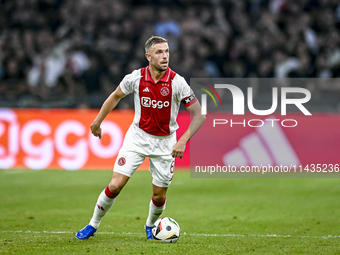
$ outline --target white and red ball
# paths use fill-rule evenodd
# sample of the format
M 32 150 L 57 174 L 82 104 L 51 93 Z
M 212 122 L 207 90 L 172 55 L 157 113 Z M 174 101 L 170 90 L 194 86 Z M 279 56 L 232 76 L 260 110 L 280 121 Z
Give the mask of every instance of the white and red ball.
M 154 225 L 152 231 L 152 235 L 155 241 L 159 242 L 174 243 L 179 239 L 180 233 L 180 227 L 178 223 L 173 219 L 169 217 L 165 217 L 157 220 Z

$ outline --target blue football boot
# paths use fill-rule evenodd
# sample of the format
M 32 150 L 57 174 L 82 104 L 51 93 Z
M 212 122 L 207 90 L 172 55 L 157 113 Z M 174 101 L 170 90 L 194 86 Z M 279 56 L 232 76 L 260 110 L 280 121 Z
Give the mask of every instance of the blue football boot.
M 145 225 L 145 229 L 147 238 L 149 240 L 154 240 L 153 236 L 152 235 L 152 228 L 154 227 L 149 227 Z
M 90 225 L 88 225 L 82 229 L 76 234 L 76 238 L 81 239 L 86 239 L 92 236 L 94 236 L 97 231 L 97 229 L 96 229 Z

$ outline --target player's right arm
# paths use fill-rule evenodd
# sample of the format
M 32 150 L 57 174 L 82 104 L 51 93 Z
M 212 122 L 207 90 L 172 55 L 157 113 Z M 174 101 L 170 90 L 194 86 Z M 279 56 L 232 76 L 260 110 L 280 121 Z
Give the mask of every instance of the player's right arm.
M 119 85 L 116 90 L 109 96 L 103 104 L 97 116 L 91 125 L 91 131 L 93 135 L 100 138 L 101 140 L 101 128 L 100 126 L 102 122 L 105 118 L 116 106 L 120 100 L 126 96 L 122 91 L 121 87 Z

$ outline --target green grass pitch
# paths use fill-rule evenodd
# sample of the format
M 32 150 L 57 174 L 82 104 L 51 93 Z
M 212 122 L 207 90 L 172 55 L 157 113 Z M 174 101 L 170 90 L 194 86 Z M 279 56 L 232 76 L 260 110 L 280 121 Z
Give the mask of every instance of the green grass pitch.
M 0 254 L 7 254 L 226 254 L 340 254 L 340 190 L 339 179 L 192 179 L 187 171 L 176 171 L 173 182 L 168 191 L 167 206 L 163 216 L 173 217 L 181 225 L 181 237 L 176 244 L 164 244 L 146 240 L 144 228 L 151 192 L 151 174 L 147 171 L 137 171 L 119 196 L 114 205 L 103 220 L 96 236 L 87 240 L 79 240 L 75 238 L 75 233 L 89 222 L 98 195 L 107 185 L 111 177 L 111 171 L 38 171 L 0 170 Z

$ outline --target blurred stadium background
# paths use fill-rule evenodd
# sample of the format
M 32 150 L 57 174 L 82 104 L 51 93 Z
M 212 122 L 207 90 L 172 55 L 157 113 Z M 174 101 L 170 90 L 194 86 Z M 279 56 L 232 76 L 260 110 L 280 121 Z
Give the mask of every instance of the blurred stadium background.
M 168 38 L 171 51 L 170 67 L 185 77 L 189 83 L 190 77 L 235 77 L 239 78 L 254 77 L 332 78 L 340 76 L 340 3 L 336 0 L 201 0 L 114 0 L 0 0 L 0 107 L 77 108 L 99 108 L 104 100 L 117 86 L 124 75 L 139 67 L 147 65 L 143 50 L 144 41 L 152 35 L 158 35 Z M 320 98 L 325 98 L 327 104 L 320 107 L 320 111 L 339 111 L 338 103 L 340 86 L 332 84 L 326 88 L 313 88 L 321 91 Z M 120 108 L 133 108 L 131 97 L 120 104 Z

